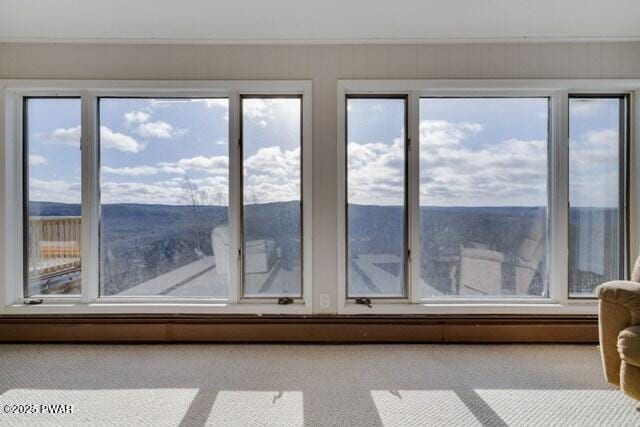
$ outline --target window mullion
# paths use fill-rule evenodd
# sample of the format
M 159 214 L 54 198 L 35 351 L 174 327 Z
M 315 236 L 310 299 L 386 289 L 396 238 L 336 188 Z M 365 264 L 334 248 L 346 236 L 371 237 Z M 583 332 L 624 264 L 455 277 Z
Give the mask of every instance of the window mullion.
M 23 266 L 23 242 L 22 235 L 23 225 L 22 214 L 23 204 L 23 134 L 22 124 L 23 108 L 23 97 L 5 90 L 4 97 L 0 95 L 0 114 L 4 111 L 0 128 L 4 127 L 2 137 L 4 142 L 3 147 L 2 165 L 0 169 L 3 173 L 1 179 L 4 191 L 4 204 L 2 216 L 3 233 L 5 237 L 4 244 L 4 277 L 5 283 L 2 303 L 9 305 L 20 301 L 24 291 Z
M 550 133 L 551 145 L 549 167 L 550 184 L 549 189 L 549 229 L 550 249 L 548 257 L 549 263 L 549 292 L 552 299 L 563 304 L 568 302 L 568 258 L 569 196 L 568 192 L 569 184 L 569 161 L 568 157 L 569 147 L 568 100 L 568 92 L 560 91 L 554 94 L 552 98 L 551 110 Z
M 337 195 L 337 249 L 336 253 L 337 257 L 336 263 L 337 283 L 337 296 L 338 312 L 341 313 L 347 302 L 347 275 L 348 269 L 346 249 L 346 243 L 348 238 L 346 225 L 347 217 L 347 195 L 346 190 L 347 154 L 347 140 L 346 136 L 347 118 L 347 93 L 343 84 L 338 82 L 337 126 L 337 166 L 336 171 L 337 187 L 336 191 Z
M 629 220 L 627 232 L 630 240 L 628 247 L 629 252 L 628 261 L 629 263 L 628 270 L 630 270 L 634 264 L 636 258 L 640 255 L 639 251 L 640 237 L 640 212 L 637 195 L 640 188 L 640 175 L 637 171 L 637 166 L 640 165 L 640 150 L 638 150 L 638 144 L 640 136 L 640 122 L 639 118 L 640 112 L 640 91 L 634 91 L 631 95 L 631 99 L 628 107 L 630 110 L 628 116 L 630 121 L 629 132 L 629 147 L 628 151 L 629 161 L 629 189 L 628 194 L 629 216 Z
M 300 213 L 302 222 L 302 226 L 301 230 L 302 236 L 302 285 L 303 301 L 308 311 L 311 312 L 313 308 L 313 288 L 312 284 L 313 278 L 313 247 L 312 233 L 313 227 L 313 202 L 312 191 L 313 187 L 312 124 L 312 108 L 310 86 L 304 89 L 302 94 L 301 107 L 302 111 L 301 124 L 301 165 L 302 169 L 301 180 L 302 197 L 301 198 L 302 208 Z
M 419 95 L 415 92 L 410 92 L 408 100 L 408 125 L 407 130 L 410 143 L 408 165 L 409 165 L 408 184 L 409 195 L 407 208 L 409 213 L 409 233 L 408 250 L 411 255 L 408 260 L 408 264 L 410 277 L 409 284 L 409 293 L 410 301 L 415 303 L 420 301 L 421 238 L 420 195 L 420 173 L 419 169 L 420 165 L 419 116 Z
M 97 97 L 89 92 L 83 92 L 81 99 L 81 185 L 82 191 L 81 214 L 81 228 L 82 298 L 83 302 L 93 302 L 99 297 L 99 208 L 100 203 L 99 190 L 99 156 L 98 137 L 99 127 L 97 109 Z
M 230 255 L 229 260 L 229 301 L 232 303 L 237 303 L 241 294 L 240 260 L 239 255 L 241 237 L 240 222 L 241 224 L 240 212 L 241 196 L 240 187 L 241 183 L 240 176 L 241 172 L 240 145 L 240 100 L 238 91 L 234 91 L 229 94 L 229 227 L 230 231 L 229 248 Z
M 625 280 L 630 278 L 630 272 L 629 243 L 630 239 L 629 220 L 629 175 L 629 164 L 628 160 L 630 155 L 628 143 L 631 137 L 631 129 L 629 121 L 631 116 L 630 111 L 631 106 L 627 96 L 622 96 L 619 101 L 620 112 L 619 157 L 620 155 L 619 190 L 620 195 L 619 202 L 619 230 L 620 240 L 619 244 L 621 261 L 620 262 L 620 278 Z
M 3 235 L 7 236 L 8 227 L 7 226 L 8 213 L 7 206 L 11 206 L 7 203 L 7 193 L 9 189 L 7 185 L 5 160 L 8 153 L 7 146 L 7 140 L 8 130 L 4 120 L 7 116 L 4 103 L 8 101 L 5 88 L 0 88 L 0 141 L 3 141 L 0 145 L 0 194 L 2 206 L 0 209 L 0 225 Z M 8 279 L 8 274 L 6 261 L 7 261 L 8 250 L 7 237 L 0 244 L 0 270 L 1 274 L 0 279 L 6 284 L 10 283 Z M 0 286 L 0 308 L 8 304 L 8 294 L 12 293 L 8 286 Z

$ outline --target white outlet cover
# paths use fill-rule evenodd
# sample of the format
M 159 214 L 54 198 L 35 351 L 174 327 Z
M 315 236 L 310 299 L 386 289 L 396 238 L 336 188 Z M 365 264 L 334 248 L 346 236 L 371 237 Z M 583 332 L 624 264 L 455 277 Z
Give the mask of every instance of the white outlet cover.
M 330 298 L 329 294 L 323 293 L 324 294 L 320 294 L 320 306 L 323 308 L 329 308 L 330 306 Z

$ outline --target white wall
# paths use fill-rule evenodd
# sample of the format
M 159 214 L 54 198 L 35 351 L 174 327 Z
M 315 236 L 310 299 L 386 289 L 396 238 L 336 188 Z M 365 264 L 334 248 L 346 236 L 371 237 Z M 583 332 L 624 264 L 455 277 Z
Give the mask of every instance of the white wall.
M 336 312 L 336 238 L 337 228 L 336 183 L 337 79 L 397 78 L 640 78 L 640 42 L 624 43 L 501 44 L 383 45 L 329 45 L 261 46 L 74 44 L 0 44 L 0 79 L 19 78 L 102 79 L 311 79 L 313 83 L 313 199 L 314 312 Z M 332 306 L 329 310 L 319 308 L 319 293 L 330 293 Z

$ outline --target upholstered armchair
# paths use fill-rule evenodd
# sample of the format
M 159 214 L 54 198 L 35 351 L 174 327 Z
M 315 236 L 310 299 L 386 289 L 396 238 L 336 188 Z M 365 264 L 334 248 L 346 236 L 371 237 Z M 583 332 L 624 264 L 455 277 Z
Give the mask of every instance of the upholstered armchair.
M 630 281 L 613 281 L 602 284 L 597 289 L 597 294 L 600 300 L 599 307 L 599 333 L 601 354 L 606 378 L 608 382 L 618 387 L 629 396 L 640 401 L 640 256 L 636 261 Z

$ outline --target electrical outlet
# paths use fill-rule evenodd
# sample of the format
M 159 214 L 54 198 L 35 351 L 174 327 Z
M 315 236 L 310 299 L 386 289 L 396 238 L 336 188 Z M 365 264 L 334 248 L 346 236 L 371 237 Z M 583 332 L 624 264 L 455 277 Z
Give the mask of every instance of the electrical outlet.
M 320 307 L 323 308 L 329 308 L 330 306 L 330 298 L 329 294 L 323 293 L 321 294 L 320 295 Z

